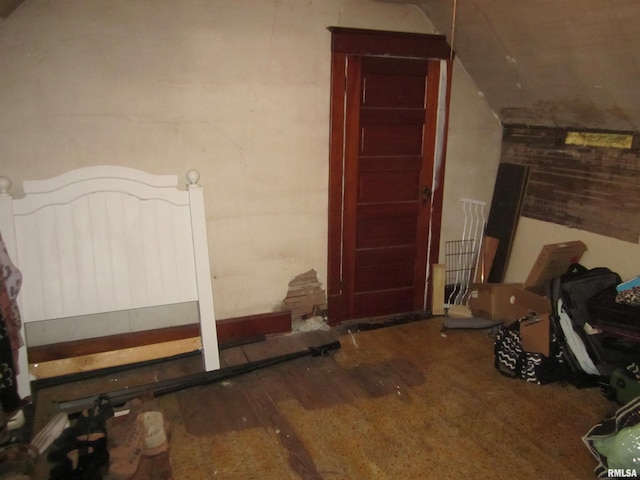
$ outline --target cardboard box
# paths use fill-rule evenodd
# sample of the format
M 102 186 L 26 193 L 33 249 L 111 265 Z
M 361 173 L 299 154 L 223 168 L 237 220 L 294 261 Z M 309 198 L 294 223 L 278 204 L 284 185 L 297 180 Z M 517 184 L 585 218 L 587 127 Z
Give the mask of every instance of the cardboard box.
M 549 349 L 550 345 L 550 322 L 549 315 L 551 311 L 551 306 L 549 300 L 545 297 L 523 289 L 513 288 L 509 301 L 512 307 L 511 312 L 512 316 L 508 320 L 510 323 L 532 313 L 534 314 L 532 321 L 525 321 L 520 324 L 521 342 L 523 350 L 534 353 L 540 353 L 548 357 L 550 353 Z
M 550 328 L 549 314 L 552 310 L 549 300 L 545 297 L 524 289 L 522 284 L 471 284 L 471 290 L 470 307 L 474 316 L 496 320 L 503 320 L 508 325 L 532 313 L 532 320 L 521 322 L 520 329 L 522 346 L 524 350 L 549 356 Z
M 561 275 L 565 273 L 571 264 L 579 262 L 587 248 L 583 242 L 579 241 L 551 244 L 543 246 L 533 266 L 525 283 L 525 287 L 531 287 L 543 285 L 553 278 Z
M 521 289 L 524 285 L 516 283 L 478 283 L 470 285 L 470 293 L 469 306 L 473 315 L 477 317 L 493 320 L 506 320 L 511 317 L 513 308 L 509 300 L 512 294 L 513 287 Z

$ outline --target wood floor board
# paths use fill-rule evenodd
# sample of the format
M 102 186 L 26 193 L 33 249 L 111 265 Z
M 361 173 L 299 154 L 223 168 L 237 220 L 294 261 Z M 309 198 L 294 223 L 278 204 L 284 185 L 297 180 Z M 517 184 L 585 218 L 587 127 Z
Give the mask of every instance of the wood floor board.
M 326 373 L 322 371 L 321 365 L 326 359 L 319 357 L 306 357 L 296 361 L 296 366 L 290 365 L 294 368 L 288 368 L 285 377 L 287 378 L 289 388 L 296 398 L 305 408 L 310 410 L 330 407 L 342 403 L 341 399 L 327 386 Z
M 424 375 L 421 370 L 408 360 L 401 358 L 393 358 L 385 362 L 385 365 L 408 386 L 415 386 L 424 383 L 425 379 Z
M 313 342 L 309 335 L 290 334 L 290 335 L 277 336 L 269 339 L 269 343 L 271 343 L 278 346 L 279 350 L 284 354 L 299 352 L 307 349 Z
M 382 363 L 378 364 L 365 364 L 359 365 L 349 370 L 349 373 L 353 380 L 371 397 L 376 398 L 396 394 L 398 387 L 406 385 L 393 372 L 389 367 Z
M 284 373 L 286 373 L 287 369 L 286 365 L 277 365 L 271 368 L 258 371 L 253 374 L 254 378 L 262 384 L 262 386 L 276 404 L 290 399 L 295 399 L 295 395 L 289 387 L 289 383 Z
M 161 368 L 165 379 L 176 378 L 192 375 L 202 371 L 203 369 L 203 357 L 200 354 L 191 356 L 169 362 L 164 362 L 158 365 Z
M 276 342 L 257 342 L 245 345 L 241 348 L 249 362 L 253 362 L 275 357 L 288 353 Z
M 246 386 L 247 395 L 255 409 L 256 413 L 262 420 L 264 426 L 274 432 L 279 440 L 286 449 L 288 453 L 288 462 L 291 469 L 301 478 L 307 480 L 322 480 L 323 476 L 318 472 L 317 467 L 312 456 L 304 444 L 298 437 L 295 431 L 277 405 L 258 381 Z
M 196 387 L 176 393 L 181 409 L 181 414 L 187 430 L 191 435 L 202 436 L 212 436 L 222 434 L 237 429 L 235 423 L 228 413 L 228 407 L 224 397 L 220 393 L 224 387 L 220 384 L 216 384 L 203 387 Z M 215 416 L 210 412 L 216 412 Z
M 343 403 L 351 403 L 359 399 L 365 398 L 367 394 L 358 384 L 354 382 L 352 378 L 347 371 L 338 365 L 333 357 L 328 357 L 317 364 L 318 365 L 313 368 L 322 371 L 323 375 L 324 388 L 332 392 L 339 401 Z
M 221 400 L 227 407 L 227 413 L 234 424 L 236 430 L 251 428 L 257 428 L 262 424 L 256 413 L 256 409 L 251 405 L 251 400 L 247 394 L 247 386 L 256 382 L 255 376 L 249 375 L 245 375 L 231 381 L 223 383 L 222 388 L 219 389 Z
M 242 347 L 235 347 L 221 350 L 220 353 L 221 368 L 224 368 L 244 364 L 248 362 L 247 358 Z

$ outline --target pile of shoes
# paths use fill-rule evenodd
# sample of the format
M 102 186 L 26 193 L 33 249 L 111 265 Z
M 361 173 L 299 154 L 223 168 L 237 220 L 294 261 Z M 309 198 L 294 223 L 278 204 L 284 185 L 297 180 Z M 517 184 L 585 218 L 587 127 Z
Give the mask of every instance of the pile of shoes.
M 115 416 L 108 422 L 110 453 L 109 480 L 123 480 L 127 479 L 144 480 L 171 480 L 172 472 L 169 453 L 170 424 L 153 400 L 146 400 L 134 399 L 129 404 L 129 414 L 121 416 Z
M 114 410 L 108 395 L 99 395 L 95 401 L 92 409 L 84 412 L 76 419 L 74 424 L 64 429 L 60 436 L 54 440 L 47 455 L 47 460 L 54 465 L 49 472 L 49 480 L 164 480 L 170 480 L 172 475 L 168 443 L 169 425 L 152 400 L 143 401 L 135 398 L 123 410 Z

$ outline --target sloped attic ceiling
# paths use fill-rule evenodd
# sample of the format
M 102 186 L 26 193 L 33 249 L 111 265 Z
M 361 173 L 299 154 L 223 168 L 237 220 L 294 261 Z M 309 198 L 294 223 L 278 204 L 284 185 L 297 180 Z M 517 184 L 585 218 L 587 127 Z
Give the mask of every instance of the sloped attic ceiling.
M 640 2 L 636 0 L 424 0 L 420 1 L 378 0 L 396 3 L 409 3 L 418 6 L 428 17 L 440 33 L 446 35 L 460 61 L 503 123 L 629 131 L 640 131 Z M 455 5 L 455 30 L 453 19 Z
M 462 64 L 503 123 L 628 131 L 640 131 L 640 0 L 370 0 L 393 3 L 413 4 L 423 11 L 440 33 L 447 36 Z M 0 0 L 0 18 L 5 18 L 25 0 Z

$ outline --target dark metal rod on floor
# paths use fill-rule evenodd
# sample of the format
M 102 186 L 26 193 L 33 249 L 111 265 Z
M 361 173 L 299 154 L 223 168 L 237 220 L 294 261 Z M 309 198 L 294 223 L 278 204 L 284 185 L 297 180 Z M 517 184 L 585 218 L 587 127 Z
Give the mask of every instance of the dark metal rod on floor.
M 107 393 L 113 405 L 119 405 L 150 391 L 156 397 L 194 387 L 214 383 L 271 366 L 307 356 L 326 356 L 332 351 L 341 348 L 340 342 L 336 341 L 317 347 L 310 347 L 305 350 L 266 359 L 229 367 L 215 371 L 199 373 L 176 379 L 171 379 L 133 387 Z M 91 396 L 57 403 L 57 410 L 70 413 L 79 412 L 92 406 L 98 395 Z

